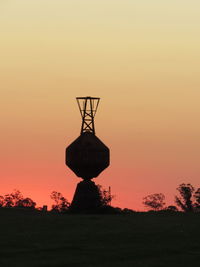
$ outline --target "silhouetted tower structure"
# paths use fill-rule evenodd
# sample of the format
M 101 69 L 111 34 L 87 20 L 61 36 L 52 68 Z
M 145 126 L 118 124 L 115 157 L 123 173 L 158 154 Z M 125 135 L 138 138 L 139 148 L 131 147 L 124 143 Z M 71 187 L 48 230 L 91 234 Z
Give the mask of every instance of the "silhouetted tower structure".
M 80 136 L 71 144 L 66 148 L 66 165 L 79 177 L 83 179 L 77 186 L 71 206 L 71 210 L 79 212 L 84 212 L 96 210 L 97 208 L 101 206 L 99 191 L 95 183 L 90 179 L 96 178 L 103 170 L 109 166 L 110 159 L 109 158 L 109 150 L 107 146 L 95 135 L 95 131 L 94 118 L 96 114 L 100 99 L 96 97 L 91 97 L 76 97 L 77 100 L 82 119 L 82 123 Z
M 94 117 L 95 117 L 97 110 L 99 104 L 100 98 L 90 97 L 78 97 L 76 98 L 79 108 L 82 117 L 82 121 L 81 134 L 82 134 L 85 132 L 90 132 L 94 134 L 95 135 Z

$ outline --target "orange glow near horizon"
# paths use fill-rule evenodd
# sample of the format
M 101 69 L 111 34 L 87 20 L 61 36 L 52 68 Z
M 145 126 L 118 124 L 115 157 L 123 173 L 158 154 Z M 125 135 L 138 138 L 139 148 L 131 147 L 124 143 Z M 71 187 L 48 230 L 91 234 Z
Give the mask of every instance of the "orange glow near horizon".
M 95 120 L 97 136 L 111 149 L 111 166 L 107 169 L 94 181 L 106 188 L 111 185 L 112 193 L 117 196 L 113 201 L 113 206 L 125 207 L 139 210 L 143 210 L 142 197 L 152 193 L 165 193 L 167 205 L 173 205 L 177 186 L 184 181 L 200 188 L 199 180 L 200 172 L 199 160 L 200 156 L 200 107 L 199 103 L 200 93 L 200 35 L 199 2 L 195 0 L 187 1 L 176 0 L 172 1 L 146 0 L 135 1 L 127 0 L 111 0 L 107 1 L 79 0 L 70 1 L 60 0 L 12 0 L 0 2 L 0 19 L 1 39 L 0 43 L 1 119 L 1 166 L 0 170 L 1 182 L 1 190 L 0 195 L 8 193 L 17 188 L 26 196 L 30 196 L 39 206 L 52 203 L 49 196 L 53 190 L 59 191 L 71 201 L 76 185 L 80 181 L 64 164 L 65 149 L 80 133 L 81 119 L 75 97 L 88 95 L 102 97 Z

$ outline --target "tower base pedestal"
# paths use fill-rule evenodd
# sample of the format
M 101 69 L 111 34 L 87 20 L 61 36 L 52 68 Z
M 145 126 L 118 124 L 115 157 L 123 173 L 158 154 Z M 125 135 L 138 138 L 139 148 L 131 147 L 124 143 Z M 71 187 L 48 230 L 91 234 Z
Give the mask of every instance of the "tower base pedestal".
M 93 181 L 89 180 L 83 180 L 77 184 L 76 190 L 70 207 L 70 211 L 76 213 L 92 213 L 98 211 L 98 210 L 101 206 L 101 198 L 98 187 L 97 186 Z

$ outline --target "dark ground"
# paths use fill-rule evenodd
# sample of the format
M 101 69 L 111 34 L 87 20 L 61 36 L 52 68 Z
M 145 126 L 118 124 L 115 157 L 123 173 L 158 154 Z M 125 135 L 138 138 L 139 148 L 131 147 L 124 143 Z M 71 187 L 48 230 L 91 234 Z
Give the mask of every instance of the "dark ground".
M 20 211 L 0 209 L 0 223 L 1 227 L 0 240 L 0 266 L 25 267 L 38 267 L 42 266 L 49 267 L 53 266 L 58 267 L 70 266 L 77 267 L 109 267 L 113 266 L 118 267 L 152 267 L 173 266 L 177 267 L 190 266 L 200 266 L 200 214 L 184 214 L 138 213 L 130 215 L 57 215 L 37 213 L 26 211 Z

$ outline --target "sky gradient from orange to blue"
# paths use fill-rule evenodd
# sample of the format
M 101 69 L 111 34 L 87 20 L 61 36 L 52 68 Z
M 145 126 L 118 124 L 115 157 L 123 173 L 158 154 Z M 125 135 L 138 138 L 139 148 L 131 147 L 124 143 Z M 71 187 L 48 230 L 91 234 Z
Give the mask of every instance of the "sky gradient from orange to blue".
M 111 166 L 94 181 L 106 188 L 110 185 L 115 198 L 112 205 L 139 210 L 143 209 L 142 198 L 148 194 L 161 192 L 165 194 L 167 204 L 173 204 L 176 188 L 181 182 L 191 183 L 196 187 L 200 186 L 200 103 L 200 1 L 171 0 L 167 1 L 153 0 L 50 0 L 0 0 L 0 99 L 1 117 L 0 160 L 1 194 L 9 193 L 15 188 L 21 190 L 24 196 L 30 196 L 40 205 L 51 203 L 49 196 L 52 190 L 59 191 L 71 201 L 76 185 L 80 181 L 64 164 L 64 150 L 80 133 L 81 120 L 75 97 L 88 95 L 102 97 L 95 120 L 97 136 L 111 149 Z

